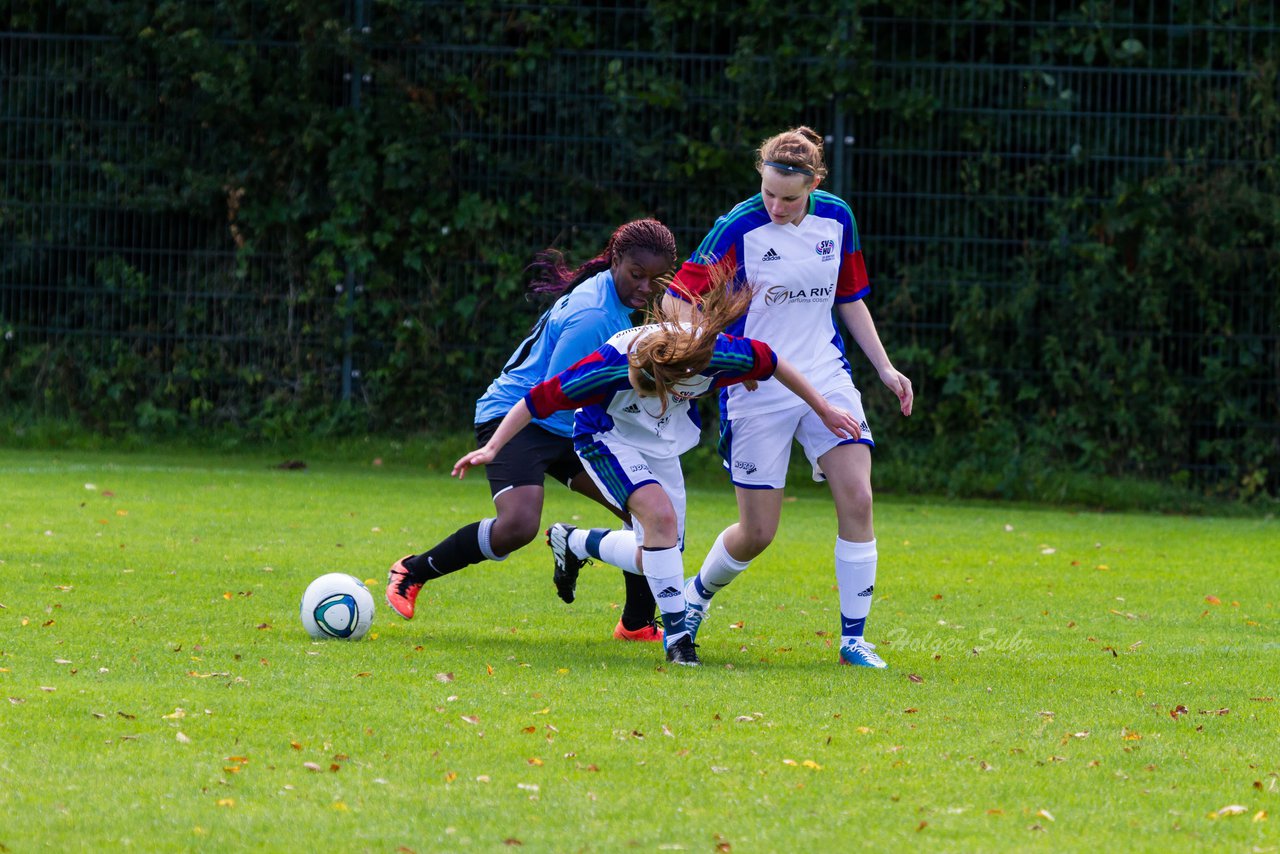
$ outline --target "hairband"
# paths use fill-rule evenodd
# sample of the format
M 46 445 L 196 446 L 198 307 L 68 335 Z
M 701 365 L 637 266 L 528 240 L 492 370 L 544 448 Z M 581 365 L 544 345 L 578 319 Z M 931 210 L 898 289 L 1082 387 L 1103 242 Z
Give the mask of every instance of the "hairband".
M 763 161 L 764 165 L 773 167 L 783 171 L 805 175 L 811 177 L 815 177 L 815 172 L 809 168 L 782 163 L 775 161 Z

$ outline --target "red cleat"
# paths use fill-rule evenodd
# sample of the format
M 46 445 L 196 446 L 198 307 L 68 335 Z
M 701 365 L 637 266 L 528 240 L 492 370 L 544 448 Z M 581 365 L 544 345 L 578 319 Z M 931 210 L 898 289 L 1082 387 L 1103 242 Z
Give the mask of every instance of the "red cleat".
M 411 580 L 409 571 L 404 565 L 404 561 L 413 555 L 406 555 L 391 566 L 388 573 L 388 579 L 385 591 L 386 600 L 391 608 L 406 620 L 413 619 L 416 599 L 422 586 L 422 582 L 415 582 Z
M 613 637 L 619 640 L 645 642 L 662 642 L 664 635 L 662 629 L 658 628 L 656 623 L 650 623 L 636 630 L 629 630 L 624 627 L 620 619 L 613 633 Z

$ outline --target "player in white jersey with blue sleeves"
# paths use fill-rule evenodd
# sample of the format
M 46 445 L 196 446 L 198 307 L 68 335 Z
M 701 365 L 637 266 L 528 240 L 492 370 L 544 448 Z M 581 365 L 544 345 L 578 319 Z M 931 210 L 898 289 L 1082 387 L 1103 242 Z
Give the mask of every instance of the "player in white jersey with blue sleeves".
M 832 309 L 898 400 L 902 414 L 909 416 L 914 398 L 910 380 L 893 366 L 881 342 L 864 300 L 870 291 L 855 220 L 846 202 L 817 188 L 825 173 L 821 137 L 805 126 L 767 138 L 756 154 L 762 190 L 720 218 L 689 261 L 682 266 L 665 299 L 670 312 L 689 314 L 688 302 L 709 287 L 714 272 L 730 269 L 739 285 L 754 290 L 749 310 L 729 331 L 764 341 L 801 372 L 832 403 L 857 415 L 861 428 L 858 439 L 836 439 L 815 420 L 809 408 L 785 388 L 727 389 L 721 396 L 721 449 L 738 497 L 739 521 L 721 532 L 699 571 L 687 584 L 688 628 L 695 636 L 714 596 L 732 581 L 772 542 L 778 528 L 792 440 L 799 441 L 814 469 L 815 478 L 828 482 L 836 505 L 838 528 L 834 557 L 841 616 L 841 663 L 876 668 L 887 666 L 863 635 L 874 589 L 878 558 L 872 520 L 871 449 L 874 445 Z
M 660 322 L 618 333 L 603 346 L 568 369 L 532 388 L 509 412 L 483 447 L 459 459 L 452 472 L 461 478 L 470 466 L 487 464 L 534 418 L 543 418 L 554 412 L 576 409 L 573 434 L 576 451 L 602 492 L 632 515 L 641 551 L 637 563 L 656 599 L 664 624 L 667 661 L 683 665 L 700 664 L 692 638 L 685 626 L 686 611 L 681 543 L 684 525 L 685 489 L 678 456 L 698 443 L 701 431 L 696 408 L 689 402 L 716 389 L 757 382 L 762 389 L 774 384 L 762 381 L 774 376 L 816 412 L 815 417 L 837 438 L 857 438 L 859 425 L 850 413 L 832 405 L 792 367 L 761 342 L 720 334 L 745 308 L 751 293 L 740 289 L 729 292 L 721 285 L 700 296 L 701 311 L 693 323 L 678 323 L 659 317 Z

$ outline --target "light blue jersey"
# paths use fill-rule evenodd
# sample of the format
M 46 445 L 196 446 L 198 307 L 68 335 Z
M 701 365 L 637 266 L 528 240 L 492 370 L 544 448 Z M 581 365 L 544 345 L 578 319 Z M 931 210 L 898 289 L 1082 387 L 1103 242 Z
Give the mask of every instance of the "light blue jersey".
M 558 374 L 595 350 L 616 333 L 632 327 L 631 312 L 619 299 L 611 272 L 605 269 L 560 298 L 539 319 L 529 334 L 516 349 L 500 373 L 477 402 L 475 424 L 502 418 L 535 385 Z M 573 411 L 563 411 L 532 421 L 552 433 L 566 438 L 572 435 Z

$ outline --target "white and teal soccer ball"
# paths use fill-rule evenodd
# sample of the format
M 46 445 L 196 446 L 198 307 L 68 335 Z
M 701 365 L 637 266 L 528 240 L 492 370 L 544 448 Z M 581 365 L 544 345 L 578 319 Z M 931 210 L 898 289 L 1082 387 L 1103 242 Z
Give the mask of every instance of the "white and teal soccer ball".
M 367 633 L 372 623 L 374 612 L 374 599 L 364 583 L 352 575 L 336 572 L 322 575 L 310 583 L 302 596 L 300 614 L 302 625 L 310 636 L 317 639 L 333 638 L 357 641 Z

